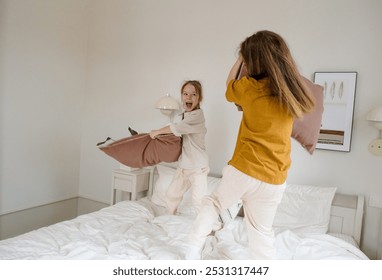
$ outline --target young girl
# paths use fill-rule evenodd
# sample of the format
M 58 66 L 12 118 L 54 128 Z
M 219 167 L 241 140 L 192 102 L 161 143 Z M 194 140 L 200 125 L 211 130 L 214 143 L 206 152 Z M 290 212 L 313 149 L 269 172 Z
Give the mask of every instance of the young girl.
M 194 214 L 198 213 L 201 205 L 201 201 L 206 193 L 207 187 L 207 177 L 209 170 L 208 158 L 205 146 L 205 137 L 207 130 L 205 126 L 205 121 L 203 112 L 199 105 L 203 98 L 202 87 L 199 81 L 190 80 L 185 82 L 181 88 L 181 97 L 184 110 L 183 119 L 177 124 L 170 124 L 160 129 L 150 131 L 151 138 L 155 138 L 157 135 L 162 134 L 172 133 L 178 136 L 182 136 L 182 152 L 178 162 L 178 167 L 166 194 L 167 200 L 167 208 L 171 214 L 175 214 L 185 192 L 190 188 L 194 210 Z
M 243 203 L 250 250 L 254 259 L 275 259 L 276 255 L 272 226 L 277 207 L 281 200 L 284 190 L 288 170 L 291 164 L 290 156 L 291 148 L 290 142 L 293 122 L 294 118 L 299 117 L 313 108 L 314 102 L 310 93 L 302 80 L 286 43 L 279 35 L 269 31 L 260 31 L 249 37 L 240 44 L 240 55 L 230 72 L 227 79 L 226 99 L 241 107 L 243 112 L 235 149 L 232 158 L 223 170 L 223 176 L 220 184 L 212 194 L 204 199 L 202 208 L 194 223 L 189 236 L 191 245 L 186 255 L 186 259 L 199 259 L 204 242 L 221 210 L 227 208 L 241 199 Z M 238 80 L 234 80 L 242 63 L 246 64 L 248 75 Z

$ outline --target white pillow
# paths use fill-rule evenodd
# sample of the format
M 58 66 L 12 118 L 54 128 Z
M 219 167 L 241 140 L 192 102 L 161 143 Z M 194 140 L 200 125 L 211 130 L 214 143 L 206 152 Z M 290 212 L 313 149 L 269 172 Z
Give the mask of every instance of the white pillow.
M 336 191 L 336 187 L 320 187 L 307 185 L 287 184 L 282 200 L 278 207 L 275 217 L 273 225 L 276 231 L 287 229 L 302 233 L 314 233 L 323 234 L 327 232 L 330 218 L 331 205 Z
M 167 207 L 166 202 L 166 194 L 168 187 L 172 181 L 173 178 L 175 173 L 176 169 L 175 167 L 166 165 L 159 164 L 155 166 L 158 173 L 158 177 L 155 183 L 153 193 L 151 200 L 154 203 L 160 206 Z

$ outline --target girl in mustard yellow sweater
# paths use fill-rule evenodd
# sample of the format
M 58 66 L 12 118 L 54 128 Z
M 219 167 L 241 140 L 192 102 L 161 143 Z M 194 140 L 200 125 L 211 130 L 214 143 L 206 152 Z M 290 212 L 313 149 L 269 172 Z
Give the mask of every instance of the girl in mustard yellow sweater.
M 226 99 L 241 107 L 243 112 L 235 149 L 232 158 L 223 170 L 223 176 L 220 184 L 212 194 L 204 198 L 202 208 L 194 223 L 189 236 L 191 244 L 186 255 L 186 259 L 199 259 L 206 237 L 211 231 L 220 211 L 229 207 L 241 199 L 243 203 L 250 250 L 254 259 L 274 259 L 276 255 L 272 226 L 277 207 L 281 200 L 285 187 L 285 183 L 291 162 L 290 158 L 291 146 L 290 141 L 294 117 L 299 117 L 313 108 L 314 102 L 310 93 L 302 80 L 286 43 L 278 34 L 268 31 L 259 31 L 241 43 L 239 57 L 228 75 L 227 82 Z M 242 63 L 246 64 L 248 75 L 238 80 L 235 79 Z

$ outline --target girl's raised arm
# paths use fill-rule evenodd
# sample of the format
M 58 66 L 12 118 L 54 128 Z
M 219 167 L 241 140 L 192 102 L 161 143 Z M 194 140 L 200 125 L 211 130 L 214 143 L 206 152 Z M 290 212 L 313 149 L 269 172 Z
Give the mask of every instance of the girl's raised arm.
M 241 56 L 239 56 L 235 63 L 232 67 L 228 75 L 226 83 L 226 86 L 228 86 L 229 82 L 234 79 L 236 79 L 238 72 L 240 69 L 241 65 L 243 62 L 243 60 Z

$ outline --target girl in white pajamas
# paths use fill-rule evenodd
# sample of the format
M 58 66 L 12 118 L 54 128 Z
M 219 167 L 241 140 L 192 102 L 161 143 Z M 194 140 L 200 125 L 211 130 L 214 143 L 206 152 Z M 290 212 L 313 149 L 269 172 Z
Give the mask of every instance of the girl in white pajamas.
M 185 82 L 181 88 L 181 97 L 184 110 L 183 119 L 178 123 L 174 124 L 172 123 L 160 129 L 150 131 L 151 138 L 155 138 L 158 135 L 172 133 L 178 136 L 182 136 L 182 152 L 178 162 L 178 167 L 166 194 L 168 211 L 172 214 L 175 214 L 185 192 L 191 187 L 191 192 L 194 214 L 198 213 L 200 208 L 202 199 L 205 195 L 207 190 L 207 176 L 209 171 L 208 156 L 206 152 L 205 141 L 205 137 L 207 130 L 205 126 L 205 120 L 203 110 L 199 107 L 203 98 L 202 91 L 202 87 L 199 81 L 191 80 Z

